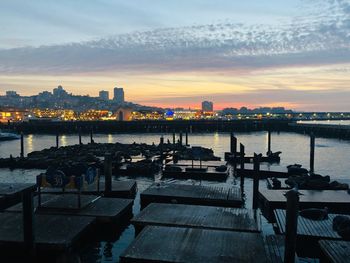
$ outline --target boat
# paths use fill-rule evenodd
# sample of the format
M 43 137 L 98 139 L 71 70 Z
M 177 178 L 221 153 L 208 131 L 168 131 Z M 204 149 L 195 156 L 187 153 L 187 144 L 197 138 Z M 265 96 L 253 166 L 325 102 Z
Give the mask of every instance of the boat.
M 20 135 L 17 134 L 12 132 L 0 132 L 0 141 L 2 141 L 15 140 L 20 139 Z

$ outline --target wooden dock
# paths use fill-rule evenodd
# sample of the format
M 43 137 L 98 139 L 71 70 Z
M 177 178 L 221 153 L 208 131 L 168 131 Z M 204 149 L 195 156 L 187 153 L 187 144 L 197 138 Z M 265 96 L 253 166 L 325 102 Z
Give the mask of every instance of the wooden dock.
M 196 262 L 200 263 L 205 262 L 209 262 L 213 263 L 220 262 L 256 262 L 267 263 L 268 261 L 262 237 L 259 233 L 239 232 L 190 228 L 151 226 L 147 226 L 137 237 L 120 257 L 122 263 L 133 262 Z
M 242 199 L 240 188 L 236 187 L 203 186 L 197 185 L 166 184 L 154 184 L 140 194 L 141 204 L 141 209 L 145 208 L 145 207 L 151 203 L 170 203 L 189 204 L 213 206 L 228 207 L 241 207 L 243 203 L 243 197 Z
M 328 263 L 349 263 L 350 261 L 350 242 L 348 241 L 323 240 L 320 240 L 319 243 L 322 254 L 321 256 L 322 260 L 321 262 Z
M 131 221 L 137 231 L 140 232 L 144 227 L 149 225 L 158 226 L 165 226 L 186 227 L 206 229 L 211 229 L 232 231 L 255 232 L 261 232 L 260 215 L 256 215 L 256 211 L 251 209 L 237 208 L 214 207 L 208 206 L 189 205 L 179 204 L 169 204 L 151 203 L 137 215 Z
M 283 263 L 284 261 L 285 240 L 284 236 L 280 235 L 269 235 L 264 237 L 265 248 L 267 252 L 267 255 L 271 263 Z
M 84 194 L 91 195 L 102 195 L 110 197 L 125 198 L 135 198 L 137 190 L 137 184 L 135 180 L 131 180 L 119 181 L 112 180 L 112 188 L 111 192 L 106 195 L 105 192 L 105 182 L 103 181 L 100 182 L 98 188 L 96 184 L 89 185 L 88 184 L 87 189 L 82 190 L 83 195 Z M 42 191 L 43 193 L 54 194 L 61 194 L 62 190 L 58 188 L 43 188 Z M 70 192 L 70 190 L 66 188 L 65 192 Z
M 85 217 L 91 217 L 96 219 L 97 223 L 108 223 L 119 222 L 122 218 L 131 217 L 133 201 L 132 199 L 108 198 L 97 197 L 92 195 L 81 195 L 81 209 L 77 209 L 77 197 L 75 194 L 66 194 L 58 195 L 46 194 L 42 194 L 42 204 L 40 208 L 37 208 L 36 213 L 40 214 L 63 215 Z M 20 203 L 5 210 L 8 212 L 14 212 L 18 213 L 22 211 L 22 204 Z M 38 207 L 38 197 L 34 197 L 34 207 Z
M 259 179 L 265 179 L 274 177 L 279 178 L 286 178 L 286 179 L 291 175 L 286 172 L 279 171 L 275 171 L 271 170 L 272 171 L 266 170 L 259 170 Z M 254 169 L 246 169 L 237 168 L 236 171 L 237 178 L 242 176 L 248 178 L 253 178 L 255 174 L 255 173 Z
M 206 166 L 201 169 L 200 170 L 198 165 L 191 167 L 193 166 L 183 166 L 175 165 L 180 168 L 181 168 L 181 171 L 174 171 L 165 169 L 164 168 L 162 172 L 163 178 L 185 179 L 204 180 L 211 181 L 215 181 L 222 182 L 227 180 L 228 175 L 229 171 L 222 172 L 216 171 L 215 166 Z
M 36 188 L 36 184 L 20 183 L 11 184 L 9 183 L 0 183 L 0 211 L 1 211 L 21 201 L 22 197 L 22 193 L 25 191 L 30 191 L 34 192 Z
M 350 214 L 350 194 L 345 190 L 300 190 L 300 204 L 299 202 L 300 209 L 311 208 L 321 208 L 328 207 L 330 212 L 335 213 Z M 279 190 L 259 189 L 259 204 L 263 214 L 269 221 L 274 221 L 274 217 L 273 210 L 278 209 L 285 209 L 286 203 L 286 198 L 284 195 L 288 190 Z
M 297 237 L 297 249 L 298 255 L 309 257 L 317 257 L 320 253 L 318 241 L 322 239 L 335 240 L 340 240 L 343 238 L 335 231 L 334 231 L 332 226 L 334 217 L 338 214 L 328 214 L 328 219 L 322 220 L 313 220 L 298 216 Z M 278 229 L 281 234 L 285 234 L 286 216 L 286 211 L 281 209 L 276 209 L 275 212 L 276 220 Z
M 79 242 L 90 226 L 95 220 L 93 217 L 88 217 L 61 215 L 37 215 L 34 216 L 34 226 L 35 242 L 37 250 L 46 253 L 55 253 L 59 251 L 63 252 L 68 250 Z M 6 249 L 14 250 L 18 252 L 24 249 L 22 218 L 22 213 L 0 213 L 0 223 L 2 227 L 0 229 L 0 249 L 6 252 Z

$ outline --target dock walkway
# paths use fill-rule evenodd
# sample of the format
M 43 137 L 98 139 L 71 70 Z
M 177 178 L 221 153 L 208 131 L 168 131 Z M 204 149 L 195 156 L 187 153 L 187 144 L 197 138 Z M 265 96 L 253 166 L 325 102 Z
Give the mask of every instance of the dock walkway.
M 125 263 L 130 262 L 191 262 L 196 263 L 209 262 L 213 263 L 220 262 L 258 262 L 265 263 L 270 262 L 267 258 L 262 236 L 258 233 L 240 232 L 189 228 L 152 226 L 147 226 L 130 245 L 127 249 L 121 256 L 121 262 Z
M 170 203 L 189 204 L 213 206 L 228 207 L 241 207 L 243 203 L 243 197 L 242 199 L 240 188 L 236 187 L 203 186 L 199 185 L 164 184 L 154 184 L 140 194 L 141 204 L 141 209 L 145 208 L 145 207 L 151 203 Z
M 322 258 L 326 259 L 325 262 L 334 263 L 349 263 L 350 261 L 350 242 L 348 241 L 323 240 L 320 240 L 319 243 L 322 253 Z
M 165 226 L 186 227 L 206 229 L 211 229 L 232 231 L 255 232 L 261 232 L 260 215 L 256 215 L 255 211 L 251 209 L 239 208 L 230 208 L 177 204 L 169 204 L 151 203 L 137 215 L 131 221 L 138 233 L 146 226 L 150 225 L 157 226 Z

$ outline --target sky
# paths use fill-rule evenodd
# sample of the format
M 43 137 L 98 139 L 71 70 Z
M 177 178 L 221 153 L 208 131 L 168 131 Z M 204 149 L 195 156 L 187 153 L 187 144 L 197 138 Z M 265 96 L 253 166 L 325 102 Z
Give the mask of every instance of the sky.
M 116 0 L 32 0 L 0 0 L 0 94 L 4 94 L 6 90 L 15 90 L 22 95 L 32 95 L 44 90 L 50 90 L 60 85 L 73 94 L 96 96 L 100 90 L 109 90 L 111 94 L 114 87 L 123 87 L 128 101 L 152 106 L 171 107 L 199 107 L 202 100 L 214 101 L 214 108 L 239 107 L 281 106 L 303 111 L 350 111 L 350 0 L 247 0 L 243 1 L 221 0 L 151 0 L 120 1 Z

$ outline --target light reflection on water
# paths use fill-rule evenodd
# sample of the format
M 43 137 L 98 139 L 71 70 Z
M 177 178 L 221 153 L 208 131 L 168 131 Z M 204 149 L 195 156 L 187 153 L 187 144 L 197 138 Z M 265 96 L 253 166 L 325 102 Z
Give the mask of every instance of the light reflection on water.
M 322 174 L 327 174 L 331 175 L 332 179 L 350 179 L 349 173 L 350 169 L 350 162 L 348 162 L 348 155 L 350 152 L 350 142 L 334 139 L 316 138 L 315 163 L 315 171 Z M 309 149 L 310 141 L 308 136 L 300 134 L 290 133 L 278 133 L 272 132 L 272 151 L 282 151 L 281 162 L 279 165 L 272 165 L 271 168 L 285 168 L 286 164 L 299 163 L 309 169 Z M 100 242 L 92 243 L 90 248 L 83 252 L 82 258 L 83 262 L 118 262 L 120 255 L 134 238 L 134 228 L 130 224 L 121 234 L 118 240 L 114 242 Z M 229 151 L 230 145 L 230 134 L 226 133 L 219 133 L 203 134 L 197 133 L 195 134 L 189 134 L 189 144 L 195 146 L 201 146 L 212 148 L 217 156 L 224 157 L 224 152 Z M 94 134 L 94 140 L 98 143 L 113 143 L 117 142 L 124 143 L 145 143 L 150 144 L 154 143 L 158 144 L 161 135 L 164 135 L 164 141 L 170 140 L 172 143 L 172 134 L 162 134 Z M 235 133 L 239 143 L 244 143 L 247 155 L 253 155 L 254 152 L 266 154 L 267 150 L 268 139 L 267 132 L 255 132 L 251 133 Z M 35 182 L 35 176 L 41 171 L 37 170 L 18 170 L 0 169 L 0 182 Z M 56 140 L 55 135 L 25 135 L 25 153 L 55 146 Z M 7 157 L 11 154 L 14 156 L 18 156 L 20 152 L 20 141 L 10 141 L 8 142 L 0 142 L 0 157 Z M 134 215 L 140 211 L 139 197 L 139 193 L 143 191 L 157 179 L 145 178 L 137 178 L 138 186 L 138 193 L 134 202 L 133 211 Z M 78 143 L 78 135 L 61 135 L 59 139 L 60 146 L 72 145 Z M 252 193 L 252 181 L 246 178 L 245 189 L 246 207 L 251 207 Z M 231 185 L 239 184 L 240 183 L 230 177 L 226 183 L 201 182 L 204 184 Z M 272 227 L 263 220 L 263 228 L 265 233 L 272 233 Z M 88 143 L 90 139 L 89 135 L 82 135 L 82 143 Z M 175 180 L 167 180 L 167 182 L 179 182 Z M 189 180 L 187 182 L 199 184 L 200 182 L 193 182 Z M 263 169 L 269 169 L 265 165 Z M 124 180 L 127 178 L 120 178 L 118 179 Z

